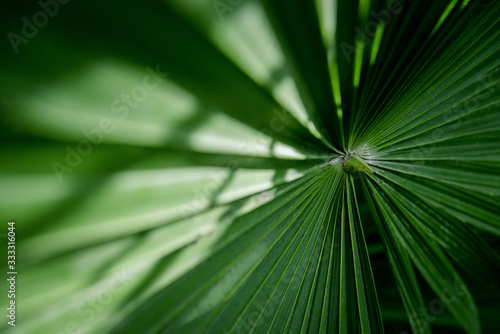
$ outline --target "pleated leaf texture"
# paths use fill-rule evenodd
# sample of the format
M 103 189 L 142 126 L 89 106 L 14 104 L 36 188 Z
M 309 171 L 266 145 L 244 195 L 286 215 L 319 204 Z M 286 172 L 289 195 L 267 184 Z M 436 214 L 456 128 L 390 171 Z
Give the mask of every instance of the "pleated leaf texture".
M 0 200 L 2 272 L 7 274 L 8 221 L 15 221 L 16 247 L 16 327 L 3 315 L 1 333 L 375 333 L 500 333 L 500 241 L 500 1 L 490 0 L 306 0 L 54 1 L 3 4 L 1 28 L 4 35 L 0 55 Z M 2 309 L 10 306 L 4 279 Z

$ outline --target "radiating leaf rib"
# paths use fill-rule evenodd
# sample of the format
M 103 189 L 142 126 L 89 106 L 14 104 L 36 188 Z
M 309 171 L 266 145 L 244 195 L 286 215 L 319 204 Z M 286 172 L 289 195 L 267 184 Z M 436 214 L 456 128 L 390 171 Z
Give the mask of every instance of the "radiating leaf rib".
M 289 311 L 284 313 L 289 315 L 285 326 L 275 326 L 278 328 L 284 328 L 285 332 L 295 333 L 299 332 L 307 310 L 307 309 L 302 306 L 307 303 L 307 300 L 312 290 L 312 284 L 316 266 L 312 263 L 314 254 L 314 258 L 318 258 L 321 244 L 319 241 L 322 234 L 318 234 L 313 247 L 314 247 L 315 252 L 311 252 L 308 258 L 304 256 L 304 262 L 306 265 L 297 272 L 298 277 L 301 277 L 300 286 L 293 299 L 293 303 L 287 303 L 284 305 L 290 305 Z M 326 210 L 330 207 L 334 192 L 329 191 L 332 186 L 322 189 L 328 196 L 323 199 L 323 210 L 319 214 L 318 218 L 321 219 L 322 215 L 326 214 Z M 324 226 L 319 225 L 320 219 L 317 223 L 316 229 L 318 229 L 324 234 Z M 330 178 L 331 181 L 334 181 L 334 178 Z
M 351 175 L 346 186 L 347 192 L 347 201 L 348 213 L 353 255 L 356 285 L 356 290 L 358 302 L 358 307 L 362 333 L 383 333 L 384 331 L 373 276 L 366 244 L 361 226 L 361 221 L 359 215 L 358 208 L 353 179 Z
M 490 1 L 488 5 L 475 3 L 471 8 L 466 7 L 465 14 L 457 14 L 460 21 L 467 21 L 471 19 L 478 20 L 476 24 L 464 33 L 456 27 L 461 25 L 457 23 L 449 23 L 454 35 L 465 35 L 464 38 L 452 38 L 447 31 L 443 31 L 449 42 L 445 43 L 434 41 L 435 46 L 421 49 L 433 55 L 416 58 L 424 64 L 411 66 L 408 70 L 410 75 L 401 76 L 401 80 L 409 83 L 395 85 L 400 92 L 404 92 L 406 98 L 421 103 L 441 91 L 448 79 L 449 84 L 478 64 L 488 67 L 495 66 L 495 56 L 488 57 L 488 52 L 498 52 L 498 43 L 492 34 L 484 33 L 490 29 L 495 35 L 499 29 L 495 28 L 498 23 L 494 13 L 500 9 L 495 3 Z M 377 117 L 381 123 L 374 127 L 376 122 L 367 119 L 363 120 L 367 126 L 378 133 L 364 134 L 370 137 L 370 141 L 375 141 L 377 137 L 394 135 L 398 118 L 413 118 L 423 113 L 416 112 L 414 105 L 406 103 L 406 107 L 398 107 L 383 103 L 375 106 L 379 109 L 383 108 L 386 110 L 373 113 L 373 117 Z M 406 99 L 392 93 L 390 103 L 404 105 Z M 463 84 L 470 80 L 474 80 L 472 76 L 467 76 L 457 84 Z M 447 47 L 446 52 L 436 54 L 438 50 Z M 480 52 L 482 48 L 490 50 L 482 55 Z M 467 39 L 474 41 L 475 45 L 467 43 Z M 411 82 L 412 78 L 417 78 L 418 82 Z M 401 112 L 405 110 L 412 110 L 413 112 Z M 391 124 L 381 125 L 386 121 Z M 425 117 L 433 117 L 431 113 Z M 478 37 L 478 33 L 482 34 L 483 37 Z M 435 60 L 434 55 L 440 57 Z M 405 92 L 407 86 L 410 91 Z M 455 59 L 451 63 L 450 58 Z M 450 71 L 452 65 L 454 70 Z
M 332 253 L 335 247 L 333 241 L 332 235 L 334 234 L 334 213 L 337 209 L 339 204 L 338 195 L 336 200 L 333 204 L 326 218 L 328 222 L 328 228 L 325 234 L 325 240 L 326 242 L 324 252 L 318 261 L 325 264 L 320 266 L 320 276 L 318 280 L 317 287 L 315 292 L 314 303 L 311 313 L 311 321 L 309 322 L 307 330 L 310 332 L 327 333 L 328 327 L 331 324 L 329 311 L 331 303 L 330 302 L 331 295 L 333 295 L 332 289 L 330 288 L 332 276 L 331 274 L 332 260 Z
M 323 299 L 323 308 L 328 311 L 329 315 L 327 324 L 323 319 L 320 324 L 316 324 L 314 328 L 318 326 L 321 332 L 325 332 L 328 325 L 328 332 L 344 333 L 361 330 L 365 332 L 383 332 L 377 298 L 365 243 L 360 225 L 359 214 L 356 207 L 357 203 L 353 190 L 346 190 L 354 185 L 346 176 L 342 176 L 343 191 L 338 199 L 345 199 L 338 203 L 338 208 L 333 220 L 333 242 L 331 246 L 331 254 L 325 260 L 329 258 L 327 286 L 331 286 L 330 299 L 328 303 Z M 359 314 L 363 315 L 360 320 Z
M 486 281 L 495 282 L 495 270 L 500 269 L 500 260 L 491 247 L 474 230 L 463 224 L 456 218 L 442 211 L 437 211 L 420 199 L 404 189 L 391 184 L 379 178 L 375 182 L 388 191 L 388 195 L 406 217 L 408 217 L 412 214 L 411 224 L 420 226 L 421 229 L 427 233 L 429 237 L 439 244 L 455 262 L 469 272 L 478 274 L 478 278 Z
M 330 231 L 335 228 L 332 218 L 340 204 L 340 199 L 343 193 L 342 188 L 344 184 L 344 175 L 336 165 L 332 170 L 330 178 L 334 181 L 335 187 L 324 189 L 332 194 L 332 196 L 328 198 L 328 211 L 324 213 L 325 218 L 324 222 L 328 227 L 324 237 L 324 242 L 323 246 L 328 246 L 325 248 L 323 247 L 321 254 L 318 255 L 318 260 L 315 278 L 317 278 L 318 270 L 322 269 L 325 274 L 330 267 L 328 257 L 324 257 L 324 255 L 328 255 L 329 248 L 337 248 L 337 245 L 331 243 L 331 238 L 329 242 L 325 241 L 331 236 Z M 310 309 L 311 313 L 304 317 L 301 328 L 301 332 L 306 333 L 315 332 L 319 330 L 314 327 L 321 326 L 321 322 L 328 319 L 328 315 L 320 313 L 316 316 Z M 328 285 L 324 286 L 319 285 L 316 287 L 320 290 L 315 292 L 311 289 L 309 293 L 309 301 L 306 313 L 310 308 L 312 306 L 320 307 L 325 302 L 328 297 L 329 293 Z M 314 292 L 315 305 L 311 305 Z M 310 322 L 306 320 L 310 318 Z M 324 308 L 327 305 L 323 305 Z M 292 330 L 291 332 L 296 332 Z
M 329 192 L 329 199 L 328 200 L 325 204 L 331 203 L 331 198 L 330 196 L 333 196 L 338 197 L 339 193 L 338 189 L 339 185 L 340 177 L 340 172 L 339 174 L 337 170 L 336 176 L 331 178 L 331 181 L 334 181 L 334 183 L 329 185 L 324 191 Z M 325 230 L 325 225 L 327 225 L 326 230 L 327 228 L 327 232 L 323 232 L 324 238 L 328 237 L 328 229 L 333 225 L 329 222 L 328 218 L 326 221 L 322 222 L 321 230 Z M 327 206 L 327 212 L 323 212 L 326 216 L 327 218 L 332 212 L 332 208 Z M 323 262 L 322 260 L 318 260 L 318 265 L 320 268 L 324 267 Z M 322 294 L 320 294 L 320 298 L 324 298 Z M 314 322 L 308 324 L 313 325 L 316 323 Z M 328 191 L 328 189 L 333 189 L 330 191 Z M 274 294 L 277 292 L 273 292 Z M 264 313 L 264 311 L 261 312 Z
M 315 226 L 317 211 L 322 206 L 322 201 L 318 199 L 311 207 L 309 213 L 299 229 L 300 237 L 299 245 L 296 249 L 291 248 L 292 242 L 278 246 L 278 245 L 270 249 L 264 260 L 259 264 L 259 267 L 248 273 L 248 277 L 245 282 L 241 281 L 241 286 L 236 285 L 233 289 L 235 296 L 225 296 L 229 301 L 220 312 L 215 311 L 216 321 L 209 326 L 202 326 L 204 332 L 212 332 L 217 333 L 223 330 L 227 330 L 226 325 L 231 322 L 235 323 L 229 330 L 229 332 L 235 331 L 240 321 L 248 324 L 244 327 L 253 328 L 258 325 L 260 331 L 265 325 L 265 323 L 259 322 L 260 318 L 254 319 L 253 314 L 248 312 L 244 316 L 243 312 L 248 311 L 250 306 L 254 305 L 256 295 L 260 290 L 274 286 L 278 277 L 277 283 L 283 280 L 282 271 L 276 268 L 278 261 L 285 264 L 299 255 L 296 254 L 299 249 L 303 248 L 305 253 L 314 234 L 318 235 L 318 230 Z M 268 262 L 270 264 L 275 263 L 270 271 L 266 268 Z M 267 310 L 263 309 L 258 309 L 259 317 Z M 289 248 L 292 254 L 285 257 L 285 252 Z M 322 194 L 317 194 L 319 199 L 324 199 L 324 190 Z M 271 260 L 279 255 L 277 262 Z M 234 312 L 244 307 L 238 314 Z M 260 278 L 266 273 L 265 279 Z M 281 250 L 284 246 L 286 245 L 285 251 Z M 213 322 L 211 319 L 208 323 Z M 237 293 L 234 289 L 238 289 Z M 274 279 L 270 280 L 271 276 Z M 310 231 L 311 227 L 313 231 Z
M 190 280 L 185 279 L 177 282 L 184 288 L 180 290 L 176 290 L 175 284 L 169 287 L 171 291 L 175 291 L 173 295 L 168 293 L 169 298 L 165 300 L 161 298 L 156 297 L 156 303 L 167 303 L 171 308 L 171 312 L 169 312 L 169 316 L 161 323 L 156 324 L 155 328 L 157 329 L 163 327 L 174 319 L 173 317 L 176 313 L 183 312 L 185 308 L 192 304 L 196 300 L 197 296 L 201 296 L 206 291 L 208 287 L 219 279 L 225 272 L 219 269 L 219 273 L 215 275 L 215 280 L 212 273 L 218 272 L 215 264 L 222 268 L 227 268 L 239 258 L 241 257 L 241 253 L 235 260 L 233 257 L 231 262 L 225 263 L 220 261 L 221 259 L 214 255 L 209 262 L 205 262 L 205 265 L 198 266 L 195 273 L 192 272 L 189 274 Z M 197 279 L 198 275 L 202 275 L 205 277 L 213 277 L 201 287 L 198 283 Z M 172 303 L 175 299 L 174 295 L 181 298 L 183 302 L 179 303 L 174 308 Z M 303 197 L 300 199 L 295 200 L 292 209 L 304 201 Z M 235 242 L 241 239 L 236 238 L 234 242 L 232 242 L 233 248 L 238 246 L 241 242 Z M 224 248 L 220 249 L 218 253 L 223 253 L 225 248 L 231 247 L 231 243 Z M 257 242 L 263 238 L 259 237 L 260 233 L 255 235 Z M 275 206 L 267 215 L 271 214 L 270 218 L 276 208 Z M 246 238 L 243 244 L 248 243 L 252 239 Z M 186 298 L 186 292 L 189 291 L 191 298 Z M 149 313 L 147 307 L 142 310 Z M 157 312 L 161 312 L 161 310 L 157 308 Z M 246 236 L 250 235 L 247 231 Z M 189 281 L 191 281 L 192 288 L 190 285 Z M 262 230 L 264 226 L 260 225 Z M 133 328 L 129 327 L 132 332 Z M 248 252 L 251 248 L 247 248 Z M 153 309 L 149 309 L 150 313 Z
M 477 56 L 483 63 L 466 66 L 462 71 L 458 71 L 444 83 L 437 84 L 431 91 L 433 93 L 419 92 L 404 92 L 414 100 L 406 105 L 397 107 L 392 105 L 388 108 L 393 114 L 397 112 L 399 119 L 388 114 L 386 118 L 391 119 L 391 123 L 384 126 L 393 131 L 379 131 L 379 134 L 371 136 L 370 141 L 374 142 L 384 133 L 384 138 L 392 138 L 413 128 L 430 119 L 448 111 L 449 106 L 464 104 L 464 101 L 469 102 L 475 94 L 480 96 L 484 99 L 484 94 L 479 95 L 484 90 L 490 90 L 492 87 L 483 87 L 485 78 L 492 75 L 497 67 L 494 60 L 498 58 L 498 52 L 481 57 Z M 461 72 L 470 73 L 474 73 L 476 77 L 465 79 L 458 76 Z M 489 46 L 490 50 L 499 48 L 496 46 Z M 408 110 L 412 112 L 401 113 L 401 110 Z M 420 98 L 416 99 L 415 96 L 423 96 L 426 98 Z M 488 101 L 481 101 L 483 105 Z M 421 85 L 427 88 L 429 85 Z M 465 86 L 470 83 L 469 87 Z
M 340 266 L 339 273 L 340 277 L 339 281 L 340 289 L 339 312 L 339 317 L 338 332 L 343 333 L 360 332 L 361 330 L 359 321 L 358 304 L 355 285 L 355 274 L 354 272 L 352 248 L 349 232 L 349 224 L 347 208 L 347 189 L 345 188 L 343 193 L 342 208 L 340 219 L 341 228 L 340 229 L 340 247 L 341 251 L 340 258 Z
M 332 200 L 327 212 L 324 213 L 325 217 L 323 224 L 327 225 L 326 230 L 323 236 L 321 251 L 317 258 L 317 262 L 313 286 L 310 292 L 306 310 L 300 331 L 302 333 L 319 332 L 323 333 L 325 330 L 321 325 L 324 320 L 328 317 L 326 313 L 323 312 L 324 304 L 329 294 L 326 283 L 329 265 L 328 264 L 328 257 L 326 257 L 331 246 L 331 238 L 330 238 L 332 226 L 331 216 L 335 205 L 333 201 L 338 202 L 338 197 L 336 199 Z M 334 195 L 338 195 L 338 190 Z
M 294 205 L 290 203 L 264 220 L 260 219 L 260 222 L 256 226 L 253 222 L 255 228 L 243 234 L 225 247 L 221 249 L 204 263 L 198 266 L 195 271 L 188 274 L 189 279 L 186 278 L 168 287 L 166 291 L 159 295 L 169 294 L 168 304 L 173 303 L 176 297 L 182 298 L 182 302 L 176 306 L 177 312 L 185 312 L 193 307 L 196 299 L 201 297 L 212 288 L 213 284 L 218 284 L 213 287 L 223 287 L 218 281 L 232 266 L 236 265 L 240 267 L 246 262 L 244 266 L 251 265 L 252 261 L 261 261 L 256 257 L 260 253 L 262 257 L 266 252 L 262 253 L 263 249 L 257 253 L 253 247 L 258 245 L 265 240 L 265 244 L 272 245 L 276 243 L 278 239 L 274 239 L 285 231 L 293 224 L 295 231 L 299 225 L 301 220 L 296 220 L 299 213 L 302 218 L 305 212 L 309 212 L 311 208 L 302 213 L 314 196 L 310 196 L 312 192 L 316 193 L 321 187 L 321 181 L 318 185 L 318 178 L 313 178 L 310 182 L 316 184 L 306 193 L 302 192 L 297 199 L 293 199 Z M 187 317 L 188 313 L 179 319 L 174 320 L 172 311 L 161 326 L 164 327 L 174 328 L 182 324 L 181 320 Z M 235 260 L 233 256 L 229 263 L 223 263 L 221 256 L 215 254 L 232 254 L 228 249 L 234 249 L 234 247 L 244 249 L 244 253 L 240 253 Z M 195 288 L 188 288 L 190 280 L 195 285 L 200 274 L 206 277 L 214 277 L 202 286 L 198 286 Z M 158 297 L 151 301 L 154 305 L 159 303 L 163 306 L 166 301 Z M 276 211 L 276 204 L 272 202 L 262 208 L 270 209 Z M 245 259 L 245 261 L 235 261 L 243 258 L 241 257 L 245 254 L 252 254 L 251 258 Z M 254 215 L 258 214 L 258 210 L 246 216 L 246 219 L 253 219 Z M 297 210 L 298 207 L 298 213 L 288 218 L 287 218 L 293 210 Z M 216 275 L 205 273 L 200 273 L 200 271 L 207 271 L 213 273 L 217 271 Z M 187 298 L 185 291 L 190 291 L 191 298 Z M 150 315 L 153 309 L 143 309 Z M 244 278 L 244 271 L 237 274 L 242 276 L 238 280 Z M 280 222 L 285 230 L 277 229 L 280 224 Z M 230 288 L 232 285 L 224 284 L 225 289 Z M 283 197 L 287 204 L 290 197 Z M 159 312 L 166 305 L 161 308 L 155 307 Z M 274 222 L 268 226 L 266 221 Z M 171 325 L 167 325 L 170 321 L 174 321 Z M 176 288 L 177 285 L 182 287 L 182 289 Z M 254 253 L 247 253 L 253 249 Z M 227 269 L 221 271 L 222 267 Z M 218 265 L 221 269 L 216 269 Z M 264 234 L 263 231 L 269 231 Z M 250 246 L 252 242 L 254 246 Z M 241 220 L 242 223 L 246 220 Z
M 429 179 L 435 181 L 456 186 L 463 189 L 468 189 L 494 196 L 500 196 L 500 169 L 487 168 L 482 168 L 466 163 L 457 163 L 453 164 L 443 163 L 435 163 L 415 164 L 399 162 L 386 162 L 378 161 L 377 165 L 384 168 L 406 174 L 413 175 Z
M 447 96 L 435 98 L 432 102 L 419 106 L 413 105 L 408 107 L 414 119 L 404 124 L 404 131 L 392 131 L 390 135 L 386 136 L 384 143 L 377 146 L 381 148 L 388 146 L 397 147 L 399 143 L 413 137 L 424 134 L 430 131 L 446 125 L 452 122 L 454 130 L 461 125 L 461 121 L 468 120 L 485 114 L 485 112 L 493 113 L 497 113 L 494 107 L 497 105 L 500 99 L 495 93 L 497 84 L 500 80 L 497 69 L 500 65 L 500 62 L 484 61 L 489 67 L 481 73 L 476 69 L 470 69 L 467 73 L 474 73 L 474 77 L 468 80 L 463 84 L 465 80 L 458 80 L 465 87 L 449 92 L 451 89 L 445 91 Z M 395 124 L 392 129 L 399 129 Z M 446 131 L 438 130 L 439 132 L 443 133 Z M 435 140 L 439 140 L 434 134 Z
M 391 267 L 393 273 L 395 277 L 397 286 L 407 313 L 412 329 L 415 333 L 430 334 L 431 330 L 428 318 L 423 316 L 421 312 L 425 309 L 424 303 L 416 277 L 407 251 L 395 234 L 392 229 L 392 225 L 385 222 L 381 215 L 380 211 L 377 207 L 381 205 L 375 205 L 375 198 L 372 194 L 367 185 L 370 181 L 362 178 L 363 189 L 377 224 L 378 230 L 381 236 Z M 370 188 L 374 187 L 370 183 Z
M 421 178 L 416 178 L 408 176 L 402 177 L 392 172 L 386 171 L 382 169 L 374 169 L 376 173 L 406 189 L 418 196 L 427 203 L 438 210 L 444 210 L 462 221 L 473 225 L 479 228 L 495 234 L 500 234 L 500 223 L 498 219 L 500 209 L 497 201 L 487 197 L 482 197 L 478 194 L 474 196 L 458 191 L 449 186 L 440 185 L 437 183 L 431 183 Z
M 382 160 L 446 160 L 479 162 L 484 161 L 498 161 L 498 155 L 497 153 L 499 140 L 496 135 L 497 132 L 496 115 L 492 115 L 484 118 L 478 122 L 465 121 L 463 120 L 450 126 L 439 128 L 420 136 L 416 140 L 404 141 L 397 145 L 384 148 L 378 154 L 377 159 Z M 463 136 L 460 135 L 460 130 L 463 130 Z M 455 130 L 458 126 L 459 130 Z
M 369 80 L 369 89 L 364 89 L 360 101 L 360 111 L 356 116 L 355 129 L 352 140 L 354 144 L 360 136 L 382 115 L 380 111 L 397 93 L 399 89 L 403 86 L 400 81 L 407 78 L 406 72 L 414 67 L 410 64 L 416 59 L 415 55 L 425 50 L 421 45 L 427 38 L 429 33 L 445 9 L 446 3 L 442 2 L 428 1 L 416 3 L 408 1 L 390 3 L 392 6 L 382 7 L 385 14 L 378 13 L 383 16 L 382 20 L 388 22 L 384 30 L 384 35 L 380 45 L 376 64 Z M 402 43 L 406 47 L 401 47 Z
M 259 288 L 259 290 L 266 291 L 264 300 L 257 304 L 263 305 L 264 302 L 266 304 L 258 309 L 258 316 L 251 319 L 252 323 L 250 328 L 258 332 L 263 330 L 266 327 L 266 319 L 262 319 L 265 312 L 268 317 L 270 312 L 275 312 L 275 305 L 268 306 L 269 302 L 275 293 L 277 286 L 281 281 L 285 284 L 290 280 L 288 276 L 284 277 L 285 272 L 290 272 L 290 268 L 295 270 L 296 265 L 289 266 L 292 260 L 296 263 L 302 257 L 300 249 L 303 249 L 304 253 L 307 249 L 307 247 L 310 242 L 313 235 L 320 235 L 317 225 L 319 211 L 323 205 L 320 200 L 314 203 L 310 218 L 305 220 L 308 220 L 307 232 L 303 227 L 301 233 L 303 233 L 300 247 L 296 249 L 291 249 L 292 254 L 284 258 L 284 253 L 280 258 L 284 265 L 286 265 L 287 271 L 279 270 L 274 269 L 272 273 L 270 272 Z M 240 314 L 239 320 L 250 319 L 248 314 L 246 315 Z M 323 190 L 318 196 L 318 198 L 325 199 L 326 194 Z M 241 298 L 236 298 L 235 303 L 241 303 Z M 271 291 L 271 296 L 269 296 L 269 291 Z M 248 302 L 247 307 L 251 304 Z M 251 301 L 252 305 L 255 301 Z M 271 308 L 270 310 L 265 308 Z
M 395 233 L 395 238 L 401 240 L 408 252 L 413 262 L 429 284 L 439 296 L 440 300 L 469 333 L 480 333 L 480 327 L 477 308 L 470 293 L 458 274 L 439 247 L 434 243 L 427 239 L 424 231 L 417 225 L 410 225 L 407 219 L 414 220 L 414 214 L 402 215 L 397 208 L 398 204 L 391 201 L 381 192 L 388 193 L 386 189 L 380 190 L 375 187 L 371 187 L 372 192 L 375 197 L 380 210 L 385 219 L 388 223 L 393 225 L 393 229 Z M 376 181 L 376 177 L 371 176 L 372 180 Z
M 286 287 L 286 293 L 282 291 L 283 296 L 281 298 L 278 292 L 279 306 L 279 312 L 275 313 L 271 322 L 271 324 L 266 331 L 271 333 L 275 331 L 281 330 L 285 330 L 286 321 L 290 319 L 290 315 L 292 311 L 298 312 L 297 317 L 301 319 L 301 309 L 293 311 L 292 298 L 294 301 L 300 291 L 300 290 L 296 291 L 294 296 L 294 290 L 291 280 L 289 283 L 283 282 Z M 333 171 L 333 173 L 338 175 L 335 177 L 331 177 L 329 182 L 334 182 L 334 191 L 329 194 L 329 196 L 336 196 L 336 190 L 339 185 L 338 173 L 338 169 L 337 171 Z M 304 271 L 305 273 L 305 268 L 296 272 L 297 279 L 301 277 L 301 272 Z M 324 233 L 324 226 L 321 226 L 322 233 Z M 329 205 L 329 203 L 324 203 L 324 205 Z M 324 191 L 328 192 L 327 187 Z M 308 293 L 307 289 L 304 293 Z M 278 293 L 274 290 L 274 294 Z M 319 226 L 315 227 L 319 229 Z

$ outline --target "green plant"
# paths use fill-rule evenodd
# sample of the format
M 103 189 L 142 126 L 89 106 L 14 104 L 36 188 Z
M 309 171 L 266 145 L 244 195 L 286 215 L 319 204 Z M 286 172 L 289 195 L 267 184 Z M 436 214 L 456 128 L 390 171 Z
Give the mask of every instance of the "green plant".
M 406 333 L 454 332 L 495 333 L 500 330 L 496 316 L 500 310 L 498 239 L 500 232 L 500 2 L 483 0 L 417 1 L 348 0 L 286 1 L 101 1 L 93 0 L 57 5 L 58 11 L 27 40 L 21 18 L 40 11 L 40 5 L 11 7 L 2 32 L 16 31 L 26 42 L 9 38 L 2 45 L 0 74 L 2 91 L 0 219 L 16 221 L 18 323 L 15 329 L 2 322 L 2 328 L 25 333 L 251 333 Z

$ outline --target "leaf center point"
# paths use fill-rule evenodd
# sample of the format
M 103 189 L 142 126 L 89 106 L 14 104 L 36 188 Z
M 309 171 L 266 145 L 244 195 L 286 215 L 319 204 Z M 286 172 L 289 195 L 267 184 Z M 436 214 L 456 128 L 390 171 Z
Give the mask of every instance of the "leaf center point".
M 341 157 L 340 162 L 340 164 L 344 172 L 349 173 L 353 173 L 359 171 L 363 171 L 371 173 L 373 173 L 373 171 L 369 166 L 361 157 L 350 151 L 348 151 Z

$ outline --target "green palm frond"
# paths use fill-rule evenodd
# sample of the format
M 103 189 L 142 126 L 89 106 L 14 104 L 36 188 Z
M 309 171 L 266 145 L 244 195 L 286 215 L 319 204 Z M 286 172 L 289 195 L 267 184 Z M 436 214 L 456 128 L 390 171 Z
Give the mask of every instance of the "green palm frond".
M 16 297 L 2 298 L 3 309 L 16 301 L 16 327 L 5 317 L 0 328 L 7 333 L 456 333 L 498 333 L 500 256 L 500 2 L 492 0 L 407 1 L 357 0 L 284 1 L 280 0 L 91 1 L 63 3 L 47 0 L 35 4 L 12 4 L 1 24 L 5 37 L 0 54 L 0 140 L 0 218 L 6 225 L 0 233 L 2 248 L 7 255 L 8 221 L 16 221 Z M 13 271 L 4 260 L 3 273 Z

